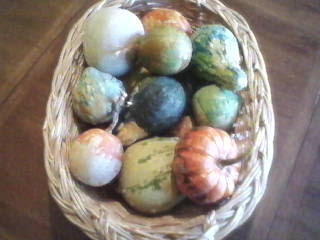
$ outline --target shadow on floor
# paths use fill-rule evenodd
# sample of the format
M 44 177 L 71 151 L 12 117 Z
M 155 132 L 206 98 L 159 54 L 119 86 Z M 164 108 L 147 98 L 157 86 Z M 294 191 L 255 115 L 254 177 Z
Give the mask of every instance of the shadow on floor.
M 225 240 L 243 240 L 248 239 L 249 236 L 247 235 L 249 234 L 252 227 L 253 217 L 254 219 L 253 215 L 246 223 L 241 226 L 228 236 Z
M 51 196 L 49 197 L 50 201 L 49 208 L 50 216 L 50 220 L 52 232 L 52 239 L 57 240 L 57 239 L 62 240 L 90 240 L 79 228 L 74 225 L 65 217 L 60 209 L 56 203 L 52 198 Z
M 69 222 L 50 195 L 50 203 L 49 207 L 50 213 L 50 219 L 52 231 L 52 239 L 57 240 L 55 239 L 64 240 L 74 240 L 72 239 L 81 240 L 90 240 L 81 230 L 70 222 Z M 236 230 L 224 240 L 232 240 L 247 239 L 250 232 L 252 225 L 253 215 L 247 222 Z

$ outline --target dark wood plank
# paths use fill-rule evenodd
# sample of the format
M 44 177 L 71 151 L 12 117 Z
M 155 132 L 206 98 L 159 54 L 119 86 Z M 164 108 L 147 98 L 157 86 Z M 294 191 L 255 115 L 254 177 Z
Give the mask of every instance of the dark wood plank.
M 18 1 L 16 0 L 6 1 L 8 0 L 0 0 L 0 7 L 1 5 L 0 11 L 0 15 L 2 15 L 8 13 L 9 10 L 10 12 L 10 10 L 18 5 Z
M 320 119 L 320 115 L 319 94 L 315 103 L 317 107 L 313 115 L 308 131 L 298 155 L 295 166 L 289 181 L 287 189 L 283 195 L 282 201 L 274 221 L 270 228 L 268 239 L 320 239 L 320 231 L 319 227 L 320 221 L 320 197 L 320 189 L 319 185 L 320 181 L 319 173 L 320 167 L 320 134 L 319 136 L 320 129 L 319 125 Z M 317 68 L 318 78 L 320 73 L 319 68 Z
M 81 231 L 70 223 L 64 217 L 52 199 L 48 191 L 47 178 L 44 168 L 43 155 L 42 124 L 44 120 L 46 103 L 51 85 L 51 78 L 68 31 L 73 24 L 81 15 L 94 1 L 87 1 L 82 8 L 82 10 L 72 17 L 71 21 L 65 23 L 64 27 L 56 29 L 58 37 L 52 40 L 47 49 L 35 63 L 31 70 L 23 77 L 19 86 L 15 90 L 1 106 L 0 111 L 0 127 L 1 131 L 0 144 L 1 148 L 0 155 L 1 172 L 0 181 L 0 207 L 1 211 L 0 218 L 0 239 L 22 239 L 26 240 L 39 239 L 88 239 Z
M 26 0 L 22 0 L 6 1 L 2 0 L 5 4 L 1 4 L 0 21 L 0 62 L 1 66 L 0 71 L 1 80 L 0 91 L 0 104 L 5 100 L 19 83 L 26 72 L 35 62 L 68 21 L 82 7 L 86 0 L 74 0 L 66 1 L 62 0 L 48 1 Z
M 303 198 L 300 205 L 297 209 L 299 210 L 295 218 L 294 224 L 291 229 L 290 239 L 296 240 L 301 239 L 320 239 L 320 231 L 319 227 L 320 223 L 320 199 L 320 178 L 319 173 L 320 169 L 320 165 L 319 161 L 320 157 L 320 153 L 319 134 L 314 133 L 310 133 L 310 137 L 308 137 L 308 141 L 309 146 L 304 147 L 305 154 L 304 155 L 308 158 L 310 155 L 310 150 L 316 157 L 315 161 L 309 176 L 308 177 L 309 181 L 304 190 Z M 314 122 L 313 126 L 317 127 L 319 123 L 320 119 L 320 109 L 319 107 L 314 118 Z M 314 140 L 316 140 L 318 144 L 314 144 Z M 315 148 L 310 149 L 310 146 L 314 146 Z
M 289 239 L 290 234 L 294 229 L 293 227 L 299 219 L 298 215 L 300 214 L 300 208 L 301 202 L 305 194 L 305 190 L 308 186 L 310 180 L 309 176 L 316 163 L 316 161 L 320 159 L 319 151 L 320 137 L 318 133 L 320 132 L 320 128 L 317 120 L 319 119 L 319 96 L 320 92 L 318 87 L 317 97 L 314 102 L 315 110 L 305 138 L 295 162 L 294 168 L 290 177 L 286 191 L 284 191 L 283 196 L 276 215 L 269 232 L 269 239 Z M 319 78 L 320 74 L 320 70 L 318 66 L 320 63 L 320 50 L 317 54 L 317 58 L 314 62 L 314 67 L 311 78 L 316 82 Z M 317 199 L 318 203 L 320 203 L 320 199 Z
M 306 11 L 302 9 L 303 1 L 265 1 L 260 1 L 256 2 L 255 1 L 233 1 L 230 6 L 236 5 L 234 8 L 240 11 L 248 20 L 258 39 L 267 64 L 273 96 L 276 118 L 276 148 L 274 161 L 266 193 L 262 201 L 255 212 L 253 221 L 246 235 L 246 239 L 255 240 L 269 239 L 268 234 L 275 218 L 280 204 L 285 193 L 290 176 L 295 164 L 300 146 L 305 136 L 314 108 L 314 101 L 320 88 L 319 82 L 314 76 L 318 76 L 316 59 L 318 55 L 317 51 L 319 48 L 319 38 L 314 36 L 312 30 L 306 28 L 302 28 L 300 23 L 296 20 L 296 16 L 303 16 Z M 311 19 L 317 18 L 320 22 L 320 14 L 311 17 Z M 308 19 L 304 19 L 304 25 L 309 26 Z M 290 17 L 291 12 L 297 12 L 294 18 Z M 235 235 L 234 239 L 238 239 Z

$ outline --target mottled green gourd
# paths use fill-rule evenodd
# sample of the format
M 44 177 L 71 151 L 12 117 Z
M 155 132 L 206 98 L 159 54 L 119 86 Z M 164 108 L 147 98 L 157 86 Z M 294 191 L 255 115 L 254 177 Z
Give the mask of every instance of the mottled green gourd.
M 156 27 L 149 33 L 145 36 L 140 39 L 138 50 L 138 58 L 144 67 L 152 73 L 162 75 L 170 75 L 175 74 L 185 69 L 189 64 L 191 59 L 192 53 L 192 44 L 190 39 L 186 33 L 174 27 L 168 26 L 164 26 L 162 27 Z
M 126 151 L 124 155 L 124 160 L 120 178 L 120 190 L 127 203 L 135 209 L 145 213 L 152 214 L 163 212 L 172 208 L 182 200 L 183 196 L 178 192 L 172 170 L 172 164 L 174 157 L 175 149 L 178 139 L 176 138 L 160 138 L 157 137 L 145 140 L 132 144 Z
M 198 90 L 194 96 L 192 101 L 193 109 L 196 120 L 199 125 L 206 125 L 227 130 L 231 128 L 236 119 L 238 113 L 241 106 L 242 102 L 241 96 L 229 90 L 217 87 L 216 85 L 209 85 Z
M 112 116 L 116 105 L 125 92 L 122 82 L 111 75 L 107 73 L 100 72 L 100 71 L 92 67 L 87 67 L 84 71 L 81 77 L 75 86 L 72 92 L 72 103 L 73 109 L 77 116 L 83 121 L 94 125 L 106 122 L 112 120 Z
M 138 93 L 135 94 L 133 98 L 133 103 L 130 109 L 130 113 L 137 124 L 148 132 L 156 134 L 161 133 L 176 124 L 181 119 L 186 107 L 186 95 L 183 87 L 179 82 L 172 78 L 166 77 L 148 77 L 138 84 Z
M 241 68 L 240 63 L 241 61 L 239 48 L 237 40 L 233 33 L 225 27 L 221 25 L 204 25 L 197 30 L 192 36 L 193 50 L 193 54 L 191 62 L 193 72 L 201 79 L 214 82 L 219 85 L 226 88 L 237 91 L 244 89 L 247 85 L 247 74 Z

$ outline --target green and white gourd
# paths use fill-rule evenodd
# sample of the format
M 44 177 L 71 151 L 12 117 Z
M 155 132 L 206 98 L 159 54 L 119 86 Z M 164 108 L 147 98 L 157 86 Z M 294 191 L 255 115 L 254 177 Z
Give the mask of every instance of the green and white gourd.
M 221 25 L 204 25 L 197 30 L 192 36 L 193 50 L 193 54 L 191 62 L 193 72 L 201 79 L 214 82 L 219 85 L 226 88 L 237 91 L 244 89 L 247 85 L 247 75 L 240 65 L 241 62 L 239 46 L 236 38 L 230 30 Z
M 183 196 L 178 192 L 173 174 L 172 167 L 175 151 L 175 147 L 178 141 L 178 138 L 163 138 L 156 137 L 138 142 L 130 146 L 126 151 L 124 155 L 124 160 L 120 178 L 120 189 L 123 196 L 127 203 L 135 209 L 144 213 L 153 214 L 166 211 L 172 208 L 182 200 Z

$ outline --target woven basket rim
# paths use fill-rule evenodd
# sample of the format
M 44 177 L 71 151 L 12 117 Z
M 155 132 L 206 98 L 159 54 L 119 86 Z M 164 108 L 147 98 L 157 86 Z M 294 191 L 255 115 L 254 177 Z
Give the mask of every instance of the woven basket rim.
M 94 201 L 84 193 L 82 188 L 74 182 L 67 168 L 65 153 L 69 143 L 65 136 L 58 134 L 68 130 L 73 137 L 77 134 L 77 130 L 72 121 L 67 121 L 73 118 L 70 112 L 70 104 L 67 100 L 70 96 L 70 82 L 82 72 L 75 66 L 84 62 L 77 50 L 81 47 L 81 32 L 84 22 L 92 13 L 105 6 L 113 6 L 127 8 L 134 7 L 136 2 L 152 5 L 156 0 L 148 2 L 141 0 L 102 0 L 87 10 L 70 31 L 63 48 L 53 76 L 52 86 L 47 105 L 46 116 L 43 128 L 45 166 L 48 178 L 50 192 L 66 217 L 92 239 L 222 239 L 249 218 L 265 192 L 267 181 L 273 158 L 274 124 L 274 116 L 269 83 L 265 63 L 256 39 L 247 22 L 239 13 L 227 7 L 218 0 L 180 0 L 185 4 L 190 4 L 204 11 L 209 11 L 213 14 L 219 15 L 234 33 L 239 41 L 250 81 L 247 93 L 252 99 L 251 103 L 245 106 L 245 110 L 249 113 L 255 138 L 252 153 L 248 162 L 248 172 L 235 193 L 227 203 L 216 210 L 212 210 L 205 215 L 188 222 L 181 229 L 170 226 L 158 229 L 153 233 L 153 229 L 140 228 L 139 224 L 125 224 L 120 216 L 119 218 L 110 211 L 100 207 L 100 203 Z M 73 63 L 75 67 L 64 65 L 68 62 Z M 186 230 L 190 229 L 190 233 Z

